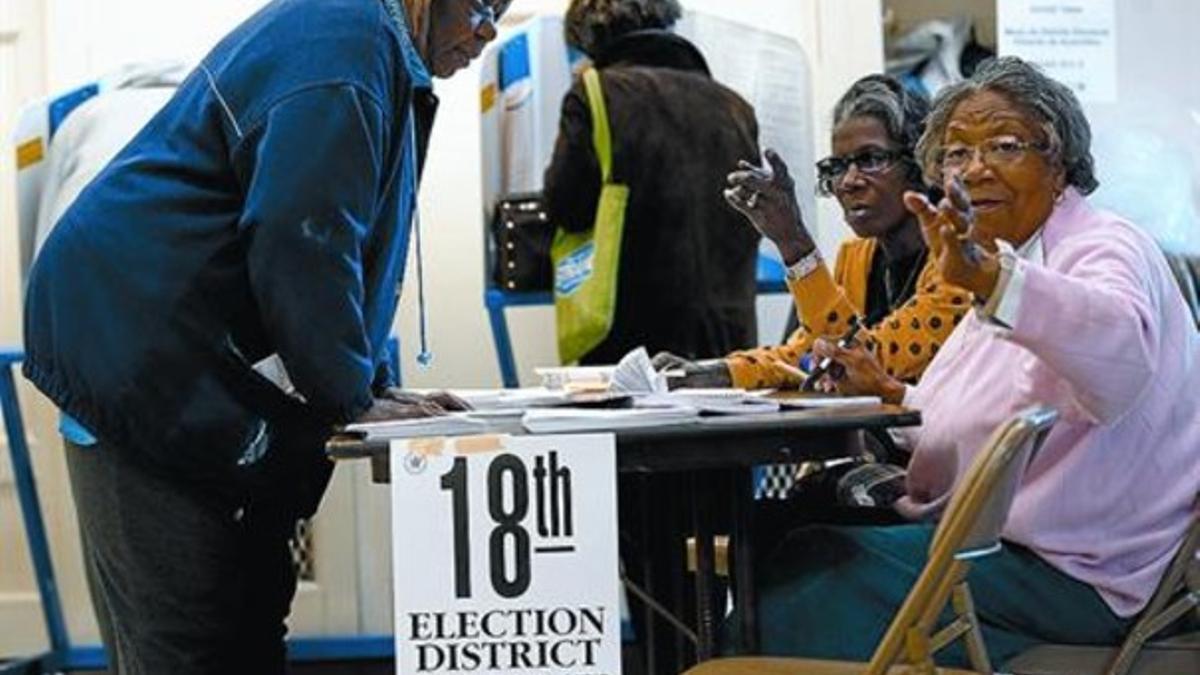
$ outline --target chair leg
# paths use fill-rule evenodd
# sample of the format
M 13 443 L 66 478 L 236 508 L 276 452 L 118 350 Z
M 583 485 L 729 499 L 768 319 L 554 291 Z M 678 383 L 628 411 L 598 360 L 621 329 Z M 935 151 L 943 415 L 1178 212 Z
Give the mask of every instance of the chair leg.
M 1156 634 L 1180 618 L 1200 604 L 1200 596 L 1196 593 L 1188 593 L 1154 616 L 1143 617 L 1131 631 L 1106 671 L 1106 675 L 1126 675 L 1132 668 L 1144 644 Z
M 981 629 L 968 584 L 964 580 L 955 587 L 952 597 L 952 604 L 957 615 L 967 621 L 969 625 L 969 629 L 963 637 L 972 668 L 977 672 L 986 675 L 992 675 L 993 671 L 983 638 Z
M 909 665 L 909 672 L 915 675 L 936 675 L 937 669 L 932 657 L 932 652 L 929 635 L 917 625 L 908 629 L 905 638 L 906 661 Z

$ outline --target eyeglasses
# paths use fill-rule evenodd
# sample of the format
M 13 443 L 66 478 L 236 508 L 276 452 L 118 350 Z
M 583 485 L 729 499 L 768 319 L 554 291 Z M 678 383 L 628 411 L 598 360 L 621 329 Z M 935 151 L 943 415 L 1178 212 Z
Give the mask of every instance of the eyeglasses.
M 469 10 L 472 30 L 477 31 L 485 24 L 495 25 L 511 3 L 511 0 L 471 0 Z
M 960 171 L 970 164 L 978 153 L 986 166 L 993 168 L 1010 165 L 1019 161 L 1032 149 L 1044 152 L 1048 146 L 1044 143 L 1027 141 L 1015 136 L 998 136 L 987 140 L 978 145 L 954 144 L 944 146 L 939 155 L 939 164 L 942 170 Z
M 816 163 L 818 192 L 825 196 L 833 195 L 836 188 L 853 164 L 862 174 L 877 175 L 889 169 L 897 162 L 909 156 L 908 153 L 896 150 L 889 150 L 873 148 L 842 156 L 829 156 Z

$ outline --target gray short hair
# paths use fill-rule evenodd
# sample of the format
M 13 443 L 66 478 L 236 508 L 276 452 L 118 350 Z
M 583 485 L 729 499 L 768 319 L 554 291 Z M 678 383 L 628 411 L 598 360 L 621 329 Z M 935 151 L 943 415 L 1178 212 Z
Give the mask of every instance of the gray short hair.
M 1033 117 L 1046 134 L 1047 155 L 1064 169 L 1067 184 L 1086 194 L 1093 192 L 1098 186 L 1091 149 L 1091 132 L 1090 125 L 1076 96 L 1067 86 L 1047 76 L 1035 65 L 1016 57 L 1009 56 L 985 61 L 968 80 L 944 88 L 935 98 L 926 129 L 917 146 L 917 156 L 923 167 L 926 180 L 938 184 L 941 179 L 939 164 L 945 130 L 956 107 L 969 96 L 985 90 L 999 93 Z
M 678 0 L 571 0 L 565 16 L 565 36 L 567 44 L 594 58 L 616 39 L 630 32 L 647 29 L 670 29 L 683 13 Z
M 833 123 L 834 129 L 850 118 L 866 116 L 876 119 L 883 125 L 891 140 L 895 142 L 903 153 L 914 156 L 916 146 L 925 129 L 925 121 L 930 109 L 930 101 L 925 95 L 905 89 L 898 79 L 888 75 L 872 74 L 861 78 L 852 84 L 835 105 L 833 113 Z M 915 185 L 921 185 L 920 169 L 910 162 L 914 169 L 910 178 Z

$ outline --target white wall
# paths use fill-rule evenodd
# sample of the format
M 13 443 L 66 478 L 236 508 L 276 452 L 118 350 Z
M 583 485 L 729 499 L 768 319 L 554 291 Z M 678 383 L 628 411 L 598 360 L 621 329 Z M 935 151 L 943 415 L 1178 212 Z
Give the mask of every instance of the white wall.
M 479 220 L 480 180 L 477 152 L 479 140 L 478 70 L 473 68 L 438 86 L 441 104 L 421 194 L 430 336 L 436 357 L 431 367 L 422 371 L 415 362 L 417 328 L 414 278 L 408 280 L 396 326 L 403 345 L 402 367 L 406 385 L 417 387 L 498 386 L 499 372 L 483 302 L 483 234 Z M 813 73 L 816 147 L 819 156 L 828 153 L 830 111 L 835 100 L 855 78 L 882 68 L 882 36 L 880 0 L 754 0 L 734 3 L 727 0 L 682 0 L 687 9 L 703 11 L 784 34 L 797 40 L 809 54 Z M 532 367 L 556 363 L 552 310 L 546 308 L 518 308 L 509 311 L 509 324 L 522 382 L 533 382 Z M 822 249 L 831 255 L 846 232 L 836 208 L 825 199 L 816 216 Z M 515 0 L 509 14 L 514 18 L 532 11 L 563 11 L 566 0 Z M 759 336 L 764 340 L 776 339 L 777 330 Z
M 127 62 L 166 59 L 180 59 L 192 62 L 198 61 L 222 36 L 264 4 L 267 0 L 46 0 L 47 26 L 46 52 L 49 91 L 57 91 L 88 81 Z

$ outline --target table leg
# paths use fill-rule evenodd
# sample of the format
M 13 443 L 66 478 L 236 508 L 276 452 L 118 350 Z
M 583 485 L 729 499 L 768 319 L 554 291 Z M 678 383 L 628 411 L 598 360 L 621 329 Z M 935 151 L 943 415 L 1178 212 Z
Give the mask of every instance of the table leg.
M 733 507 L 734 511 L 733 536 L 733 576 L 740 622 L 738 628 L 743 653 L 756 654 L 759 648 L 759 640 L 757 616 L 757 591 L 754 572 L 754 547 L 756 543 L 753 521 L 753 469 L 734 472 Z
M 639 547 L 642 559 L 642 580 L 643 586 L 648 595 L 653 596 L 656 587 L 655 578 L 654 533 L 655 529 L 651 516 L 653 512 L 650 495 L 653 476 L 641 475 L 636 477 L 640 538 Z M 647 673 L 655 673 L 658 659 L 658 644 L 656 627 L 658 620 L 653 608 L 649 603 L 643 603 L 644 647 Z
M 697 629 L 697 660 L 702 662 L 711 658 L 715 652 L 715 638 L 717 619 L 714 600 L 715 572 L 711 509 L 712 491 L 705 488 L 711 484 L 706 475 L 698 472 L 691 475 L 692 509 L 692 528 L 696 543 L 696 555 L 697 565 L 695 583 Z

